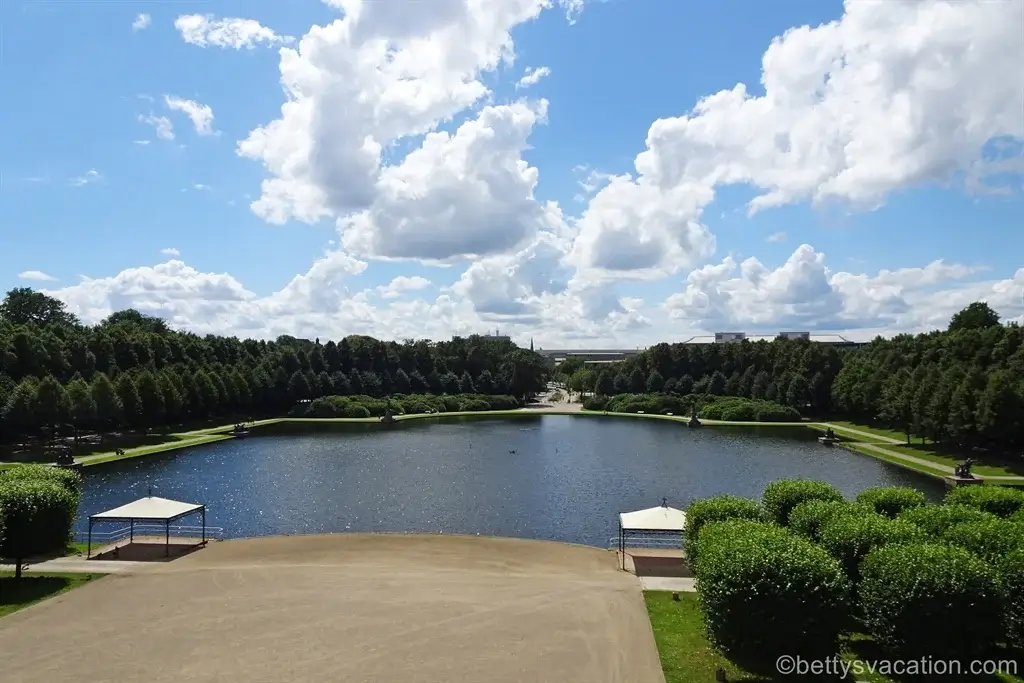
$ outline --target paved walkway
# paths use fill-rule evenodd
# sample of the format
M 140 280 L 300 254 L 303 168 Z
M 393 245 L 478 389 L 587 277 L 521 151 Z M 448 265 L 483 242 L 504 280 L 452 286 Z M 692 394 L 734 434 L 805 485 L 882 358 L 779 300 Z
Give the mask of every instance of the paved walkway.
M 87 560 L 83 557 L 64 557 L 28 564 L 26 571 L 33 572 L 60 573 L 81 573 L 108 574 L 123 573 L 144 567 L 154 563 L 119 561 L 95 560 Z M 0 571 L 11 572 L 15 571 L 15 565 L 0 565 Z
M 689 577 L 667 577 L 645 576 L 646 577 L 638 577 L 643 591 L 662 591 L 685 592 L 696 592 L 695 578 Z

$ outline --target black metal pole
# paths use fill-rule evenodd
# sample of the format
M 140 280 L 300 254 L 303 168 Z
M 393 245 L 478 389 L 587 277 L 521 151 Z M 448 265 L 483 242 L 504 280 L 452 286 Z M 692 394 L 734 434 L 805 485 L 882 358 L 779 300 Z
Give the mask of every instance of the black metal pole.
M 168 518 L 165 522 L 165 556 L 169 556 L 169 529 L 170 521 Z
M 93 526 L 93 519 L 94 518 L 90 517 L 88 527 L 87 553 L 87 559 L 91 559 L 91 542 Z
M 206 523 L 205 506 L 201 509 L 202 523 L 202 542 L 204 546 L 206 543 Z
M 130 519 L 130 544 L 132 544 L 134 539 L 134 519 Z

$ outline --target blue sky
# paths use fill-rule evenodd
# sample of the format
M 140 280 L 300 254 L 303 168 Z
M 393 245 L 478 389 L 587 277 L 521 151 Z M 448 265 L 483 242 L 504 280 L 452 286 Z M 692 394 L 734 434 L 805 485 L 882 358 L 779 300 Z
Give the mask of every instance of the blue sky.
M 0 6 L 3 29 L 3 192 L 0 207 L 0 285 L 44 287 L 89 322 L 119 307 L 135 305 L 189 329 L 262 336 L 289 333 L 323 336 L 361 332 L 387 337 L 448 335 L 503 327 L 520 338 L 538 337 L 550 343 L 647 343 L 714 329 L 838 329 L 868 333 L 934 328 L 962 303 L 985 297 L 1009 319 L 1024 313 L 1024 209 L 1020 157 L 1024 137 L 1024 86 L 998 75 L 1024 53 L 1024 38 L 1008 29 L 1021 13 L 1019 3 L 954 3 L 958 15 L 935 14 L 968 26 L 952 45 L 933 21 L 876 3 L 858 8 L 831 1 L 676 3 L 654 0 L 588 2 L 569 20 L 565 7 L 524 0 L 494 1 L 487 14 L 499 28 L 488 32 L 460 0 L 381 0 L 360 18 L 352 0 L 71 3 L 11 1 Z M 443 187 L 431 185 L 457 153 L 450 149 L 401 175 L 405 189 L 432 207 L 389 199 L 382 167 L 398 167 L 430 130 L 452 134 L 518 102 L 534 117 L 507 167 L 487 158 L 507 158 L 494 148 L 466 161 Z M 847 65 L 822 69 L 817 105 L 794 105 L 783 115 L 752 110 L 718 119 L 692 112 L 700 99 L 745 83 L 747 99 L 766 96 L 761 73 L 774 73 L 773 101 L 806 96 L 795 74 L 822 52 L 843 56 Z M 374 54 L 373 39 L 415 62 L 438 57 L 437 71 L 410 72 L 373 90 L 373 113 L 353 118 L 354 86 Z M 282 117 L 282 46 L 318 71 L 323 93 L 306 93 L 315 122 Z M 381 143 L 380 162 L 359 201 L 333 199 L 353 186 L 345 140 L 350 132 Z M 240 141 L 280 118 L 278 149 L 308 148 L 299 173 L 273 166 L 270 151 L 241 156 Z M 761 139 L 795 140 L 812 125 L 821 125 L 822 148 L 801 159 L 748 153 Z M 261 181 L 277 178 L 294 194 L 324 193 L 328 199 L 281 201 L 283 222 L 249 206 L 262 195 Z M 935 60 L 982 43 L 991 47 L 974 63 L 954 66 L 941 88 L 928 79 Z M 621 193 L 580 187 L 588 173 L 632 176 Z M 888 21 L 924 38 L 916 52 L 899 48 L 895 35 L 869 33 Z M 166 98 L 210 108 L 209 134 Z M 258 22 L 268 40 L 233 46 L 242 19 Z M 877 67 L 881 74 L 908 74 L 907 82 L 866 86 L 856 76 Z M 680 121 L 689 115 L 689 128 L 676 127 L 653 147 L 649 131 L 657 119 Z M 315 26 L 340 28 L 345 21 L 354 38 L 302 40 Z M 987 162 L 1003 192 L 977 190 L 974 171 Z M 785 199 L 750 215 L 751 199 L 781 187 Z M 599 254 L 625 253 L 641 242 L 650 246 L 624 268 Z M 430 281 L 385 297 L 381 289 L 399 276 Z M 994 136 L 1010 143 L 997 165 L 982 145 Z M 167 117 L 174 139 L 162 139 L 144 117 Z M 515 87 L 527 68 L 550 72 L 530 88 Z M 440 98 L 436 114 L 419 112 L 428 89 Z M 529 248 L 539 235 L 555 255 L 542 260 Z M 636 158 L 647 149 L 659 170 L 643 173 Z M 516 169 L 519 158 L 537 175 L 532 189 Z M 202 24 L 190 40 L 180 18 L 191 15 Z M 485 203 L 465 199 L 473 188 L 488 187 Z M 482 96 L 462 100 L 458 88 L 478 86 Z M 810 201 L 826 187 L 840 187 L 828 201 Z M 762 62 L 774 39 L 783 59 Z M 513 133 L 492 127 L 489 145 Z M 623 218 L 622 206 L 656 218 Z M 431 53 L 415 42 L 442 36 Z M 807 168 L 835 167 L 808 180 Z M 296 220 L 305 209 L 320 220 Z M 440 73 L 460 59 L 450 79 Z

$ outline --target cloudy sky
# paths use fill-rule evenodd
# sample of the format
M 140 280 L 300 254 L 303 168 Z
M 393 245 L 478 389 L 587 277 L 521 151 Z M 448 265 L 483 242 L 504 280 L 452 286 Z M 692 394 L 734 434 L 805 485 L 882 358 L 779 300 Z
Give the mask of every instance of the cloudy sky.
M 834 330 L 855 337 L 938 328 L 962 305 L 984 298 L 1008 320 L 1024 316 L 1024 1 L 805 0 L 689 2 L 658 0 L 216 0 L 204 2 L 8 2 L 2 3 L 0 287 L 33 286 L 57 296 L 87 323 L 130 306 L 200 333 L 334 338 L 355 333 L 400 339 L 500 331 L 543 346 L 638 346 L 716 331 Z

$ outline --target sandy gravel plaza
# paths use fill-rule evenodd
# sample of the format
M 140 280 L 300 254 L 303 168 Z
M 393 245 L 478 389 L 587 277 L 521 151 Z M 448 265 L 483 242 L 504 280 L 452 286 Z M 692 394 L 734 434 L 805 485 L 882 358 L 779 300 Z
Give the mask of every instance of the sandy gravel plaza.
M 548 542 L 459 536 L 342 534 L 224 541 L 170 563 L 155 563 L 135 572 L 110 576 L 0 620 L 0 663 L 3 683 L 449 683 L 665 683 L 637 578 L 617 570 L 614 552 Z

